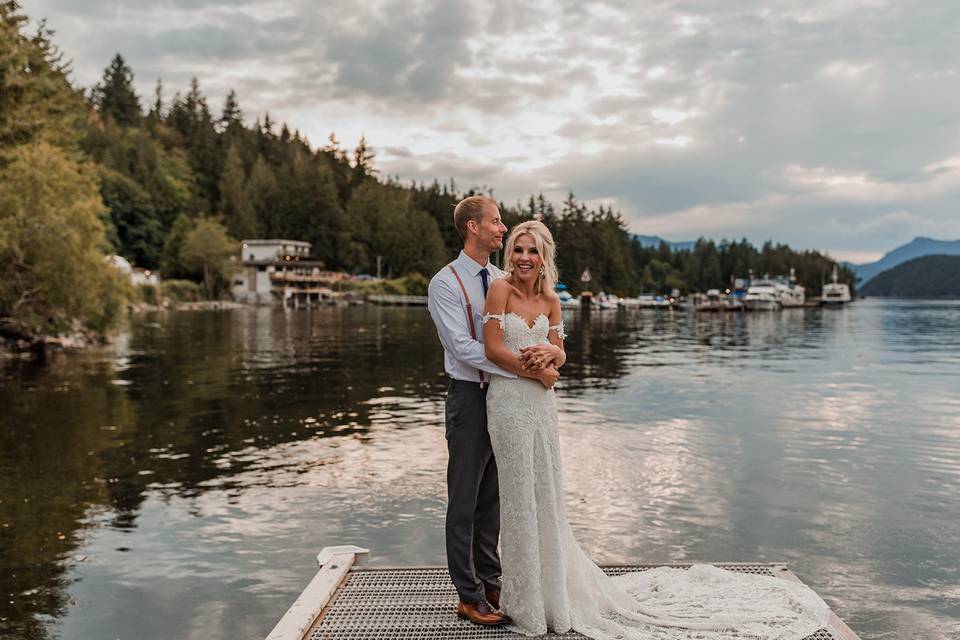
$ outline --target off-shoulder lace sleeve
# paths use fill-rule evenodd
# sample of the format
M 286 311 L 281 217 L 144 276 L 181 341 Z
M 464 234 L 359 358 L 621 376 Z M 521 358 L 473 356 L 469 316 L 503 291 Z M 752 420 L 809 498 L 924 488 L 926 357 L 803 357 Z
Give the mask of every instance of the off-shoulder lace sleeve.
M 562 320 L 558 324 L 549 326 L 549 330 L 556 330 L 558 336 L 561 340 L 565 340 L 566 336 L 564 328 L 564 324 Z
M 501 330 L 504 330 L 505 313 L 496 314 L 492 314 L 486 313 L 483 318 L 483 324 L 490 320 L 496 320 L 499 322 Z

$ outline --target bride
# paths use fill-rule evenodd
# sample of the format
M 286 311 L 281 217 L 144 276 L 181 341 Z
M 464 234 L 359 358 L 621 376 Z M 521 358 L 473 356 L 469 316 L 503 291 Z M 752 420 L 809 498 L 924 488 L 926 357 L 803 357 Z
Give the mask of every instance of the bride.
M 487 358 L 507 370 L 516 372 L 521 352 L 531 367 L 547 369 L 546 383 L 524 378 L 493 377 L 487 396 L 488 429 L 498 469 L 500 491 L 502 584 L 500 607 L 512 620 L 512 630 L 531 636 L 573 630 L 595 639 L 704 639 L 708 640 L 804 638 L 826 625 L 829 609 L 810 588 L 778 578 L 738 573 L 698 564 L 688 569 L 660 568 L 609 578 L 586 556 L 575 539 L 565 513 L 556 399 L 553 389 L 545 386 L 556 379 L 556 369 L 563 365 L 564 332 L 559 300 L 553 289 L 557 279 L 554 241 L 545 224 L 530 220 L 515 227 L 505 246 L 506 277 L 491 282 L 484 319 L 484 342 Z

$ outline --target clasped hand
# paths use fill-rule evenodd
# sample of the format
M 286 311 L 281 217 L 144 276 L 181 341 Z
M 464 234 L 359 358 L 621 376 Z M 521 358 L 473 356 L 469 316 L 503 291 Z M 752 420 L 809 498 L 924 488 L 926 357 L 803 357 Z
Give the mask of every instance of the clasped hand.
M 557 348 L 553 345 L 534 345 L 521 349 L 520 359 L 522 369 L 532 374 L 536 374 L 536 378 L 549 390 L 559 379 L 559 373 L 555 365 L 555 360 Z

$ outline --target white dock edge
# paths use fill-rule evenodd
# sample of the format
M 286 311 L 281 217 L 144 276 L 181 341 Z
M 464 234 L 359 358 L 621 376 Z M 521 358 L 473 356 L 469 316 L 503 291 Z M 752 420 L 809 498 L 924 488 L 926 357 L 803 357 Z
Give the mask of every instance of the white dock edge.
M 302 640 L 328 602 L 340 583 L 352 567 L 369 559 L 369 550 L 351 545 L 324 547 L 316 557 L 320 569 L 307 586 L 282 617 L 265 640 Z

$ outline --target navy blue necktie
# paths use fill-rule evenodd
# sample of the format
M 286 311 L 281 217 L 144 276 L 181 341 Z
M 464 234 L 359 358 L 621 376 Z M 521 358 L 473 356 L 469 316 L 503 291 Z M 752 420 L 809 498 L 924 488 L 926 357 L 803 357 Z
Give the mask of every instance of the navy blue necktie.
M 488 272 L 486 268 L 480 269 L 480 273 L 484 295 L 484 298 L 486 298 L 488 290 Z

